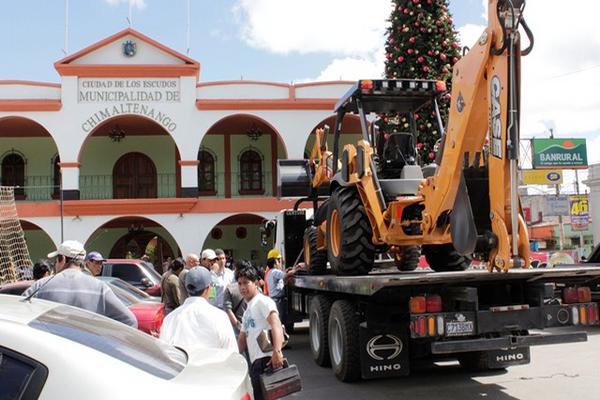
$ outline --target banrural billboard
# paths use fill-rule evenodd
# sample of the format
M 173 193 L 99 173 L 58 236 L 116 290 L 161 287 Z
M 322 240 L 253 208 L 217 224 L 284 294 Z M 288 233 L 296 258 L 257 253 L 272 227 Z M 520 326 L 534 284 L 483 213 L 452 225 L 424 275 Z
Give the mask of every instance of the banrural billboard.
M 533 159 L 533 167 L 536 169 L 583 169 L 587 168 L 587 160 L 586 139 L 532 139 Z

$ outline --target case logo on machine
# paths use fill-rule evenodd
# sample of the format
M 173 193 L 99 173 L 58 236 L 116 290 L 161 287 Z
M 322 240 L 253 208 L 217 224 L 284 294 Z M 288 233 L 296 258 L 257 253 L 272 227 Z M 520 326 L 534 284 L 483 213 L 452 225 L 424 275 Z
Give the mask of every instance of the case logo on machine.
M 378 335 L 370 339 L 366 347 L 366 351 L 371 358 L 378 361 L 391 360 L 397 357 L 401 352 L 403 348 L 402 342 L 398 336 L 386 334 L 384 335 Z
M 500 80 L 498 76 L 494 76 L 491 81 L 491 134 L 492 132 L 491 149 L 492 155 L 501 160 L 503 156 L 502 143 L 502 134 L 501 111 L 500 101 L 501 85 Z

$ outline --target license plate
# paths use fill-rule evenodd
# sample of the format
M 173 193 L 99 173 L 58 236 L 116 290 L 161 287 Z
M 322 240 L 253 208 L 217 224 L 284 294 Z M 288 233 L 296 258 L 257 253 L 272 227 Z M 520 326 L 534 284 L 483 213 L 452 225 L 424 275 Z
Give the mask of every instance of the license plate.
M 474 331 L 474 325 L 473 321 L 451 321 L 446 323 L 446 335 L 450 336 L 471 335 Z

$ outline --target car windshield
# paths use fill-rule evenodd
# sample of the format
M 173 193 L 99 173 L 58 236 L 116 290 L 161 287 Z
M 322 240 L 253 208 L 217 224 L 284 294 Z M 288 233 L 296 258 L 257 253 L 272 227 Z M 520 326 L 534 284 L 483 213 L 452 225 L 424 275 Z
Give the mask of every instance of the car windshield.
M 187 354 L 181 350 L 144 333 L 134 330 L 123 324 L 105 317 L 72 307 L 58 306 L 41 315 L 30 322 L 29 326 L 73 341 L 96 350 L 155 376 L 164 379 L 172 379 L 184 369 L 187 362 Z

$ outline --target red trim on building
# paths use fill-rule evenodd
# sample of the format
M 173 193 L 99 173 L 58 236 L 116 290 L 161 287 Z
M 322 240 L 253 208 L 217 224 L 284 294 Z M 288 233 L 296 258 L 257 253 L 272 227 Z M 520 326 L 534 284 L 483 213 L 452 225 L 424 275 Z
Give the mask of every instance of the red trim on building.
M 174 214 L 182 214 L 239 213 L 245 214 L 266 211 L 273 212 L 293 207 L 295 200 L 281 200 L 271 197 L 258 197 L 256 198 L 233 198 L 229 199 L 217 198 L 213 199 L 181 198 L 159 199 L 118 199 L 96 200 L 72 200 L 64 201 L 64 215 L 68 217 L 83 216 L 114 215 L 120 216 L 127 215 Z M 39 202 L 17 203 L 17 212 L 20 218 L 45 217 L 60 217 L 60 204 L 57 200 L 50 202 Z
M 79 168 L 81 165 L 81 163 L 77 162 L 59 162 L 58 165 L 61 169 L 64 168 Z
M 328 110 L 332 112 L 337 100 L 333 99 L 257 99 L 250 100 L 248 99 L 231 99 L 223 100 L 219 99 L 215 100 L 211 99 L 209 100 L 203 99 L 196 101 L 196 107 L 201 110 L 262 110 L 266 109 L 281 110 Z
M 199 164 L 199 160 L 179 160 L 178 163 L 179 166 L 198 166 Z
M 0 100 L 0 111 L 58 111 L 62 108 L 62 104 L 61 100 L 45 99 L 10 99 L 6 100 Z

